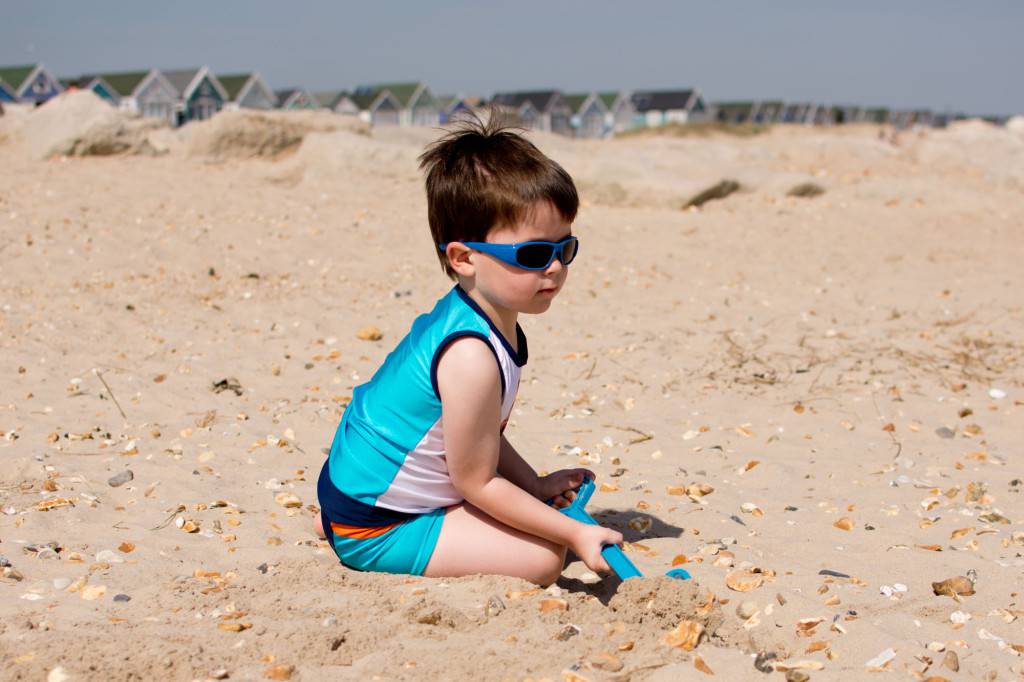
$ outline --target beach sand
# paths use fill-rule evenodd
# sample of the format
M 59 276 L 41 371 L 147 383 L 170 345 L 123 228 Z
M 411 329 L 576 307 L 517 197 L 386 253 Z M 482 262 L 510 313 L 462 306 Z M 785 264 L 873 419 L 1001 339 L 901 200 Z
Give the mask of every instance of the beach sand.
M 532 137 L 576 177 L 583 203 L 575 228 L 582 246 L 566 288 L 547 315 L 522 318 L 531 354 L 507 436 L 539 471 L 586 465 L 600 476 L 589 510 L 627 536 L 626 552 L 650 579 L 598 581 L 576 560 L 548 591 L 502 576 L 429 579 L 348 571 L 312 532 L 316 477 L 352 388 L 368 378 L 418 315 L 449 289 L 431 246 L 416 156 L 437 131 L 303 127 L 300 144 L 228 154 L 192 129 L 128 145 L 140 155 L 37 158 L 23 122 L 40 112 L 0 118 L 0 554 L 9 562 L 0 585 L 0 677 L 13 680 L 234 679 L 678 680 L 693 679 L 1020 679 L 1024 670 L 1024 491 L 1021 447 L 1024 437 L 1024 135 L 974 122 L 891 137 L 875 128 L 779 129 L 753 137 L 640 137 L 597 142 Z M 681 209 L 688 197 L 723 179 L 736 179 L 742 190 L 698 209 Z M 935 595 L 931 583 L 968 575 L 963 596 Z M 803 181 L 826 190 L 814 199 L 785 196 Z M 675 564 L 694 574 L 691 583 L 660 577 Z

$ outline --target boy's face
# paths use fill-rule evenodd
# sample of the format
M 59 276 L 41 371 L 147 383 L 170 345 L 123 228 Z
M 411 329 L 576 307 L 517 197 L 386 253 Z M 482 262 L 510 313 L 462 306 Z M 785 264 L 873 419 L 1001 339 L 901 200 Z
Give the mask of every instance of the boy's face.
M 474 285 L 492 306 L 517 313 L 538 314 L 546 311 L 564 284 L 568 273 L 568 268 L 556 257 L 545 270 L 528 270 L 509 265 L 489 255 L 474 251 L 470 256 L 475 272 Z M 488 233 L 486 241 L 491 243 L 508 244 L 530 241 L 547 241 L 556 242 L 571 235 L 571 224 L 566 221 L 549 201 L 540 201 L 516 226 L 494 228 Z

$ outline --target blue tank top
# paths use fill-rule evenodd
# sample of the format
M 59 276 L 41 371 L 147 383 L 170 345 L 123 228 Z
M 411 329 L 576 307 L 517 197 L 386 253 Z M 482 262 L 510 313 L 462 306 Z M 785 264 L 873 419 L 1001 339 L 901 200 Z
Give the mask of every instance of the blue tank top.
M 385 525 L 460 502 L 462 498 L 451 482 L 446 462 L 440 400 L 436 374 L 441 353 L 451 342 L 464 337 L 476 337 L 486 342 L 494 354 L 502 386 L 501 409 L 502 429 L 507 422 L 517 393 L 521 369 L 528 357 L 526 338 L 517 324 L 517 353 L 480 308 L 459 286 L 455 286 L 429 313 L 417 317 L 407 335 L 388 356 L 370 381 L 355 388 L 336 432 L 328 459 L 321 473 L 318 488 L 319 503 L 330 521 L 353 526 L 369 527 Z

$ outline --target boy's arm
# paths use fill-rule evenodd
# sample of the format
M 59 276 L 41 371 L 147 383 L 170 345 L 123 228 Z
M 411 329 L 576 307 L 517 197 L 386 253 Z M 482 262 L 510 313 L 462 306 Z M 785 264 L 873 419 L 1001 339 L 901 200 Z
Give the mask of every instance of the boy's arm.
M 478 338 L 463 338 L 455 341 L 444 351 L 437 370 L 437 378 L 441 402 L 447 464 L 453 484 L 466 500 L 497 520 L 518 529 L 562 545 L 573 545 L 583 526 L 548 506 L 511 480 L 498 473 L 503 444 L 500 434 L 500 382 L 492 351 Z M 508 458 L 504 469 L 513 471 L 512 476 L 524 474 L 519 462 L 528 467 L 521 457 Z
M 523 458 L 506 438 L 503 433 L 500 437 L 499 452 L 499 457 L 497 469 L 498 474 L 525 490 L 535 497 L 541 497 L 538 493 L 538 476 L 535 470 Z

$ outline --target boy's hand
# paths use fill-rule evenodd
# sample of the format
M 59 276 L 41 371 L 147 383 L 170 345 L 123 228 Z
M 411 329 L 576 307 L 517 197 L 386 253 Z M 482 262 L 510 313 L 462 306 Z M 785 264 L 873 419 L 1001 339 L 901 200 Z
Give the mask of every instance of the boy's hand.
M 607 572 L 611 570 L 607 563 L 601 555 L 601 550 L 605 545 L 614 544 L 620 544 L 623 540 L 622 534 L 617 531 L 599 526 L 580 523 L 569 545 L 572 550 L 585 564 L 591 570 L 597 572 Z
M 575 495 L 574 490 L 582 484 L 584 477 L 595 479 L 595 474 L 587 468 L 573 468 L 560 470 L 537 479 L 536 497 L 542 501 L 553 500 L 553 506 L 558 509 L 568 507 Z

